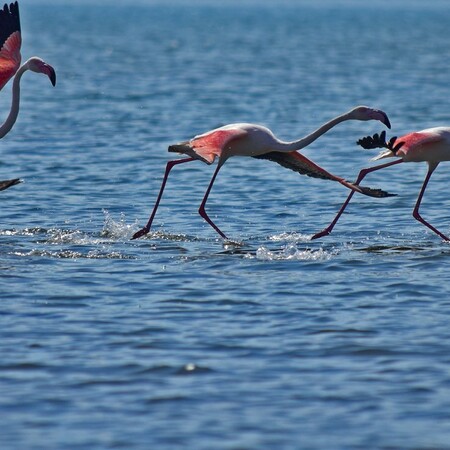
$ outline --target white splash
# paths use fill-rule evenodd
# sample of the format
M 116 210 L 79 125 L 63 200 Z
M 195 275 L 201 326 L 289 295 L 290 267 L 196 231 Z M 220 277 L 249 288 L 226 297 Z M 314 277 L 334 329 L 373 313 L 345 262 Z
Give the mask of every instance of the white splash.
M 134 259 L 134 257 L 121 254 L 120 252 L 104 252 L 98 249 L 92 250 L 85 253 L 80 252 L 67 249 L 68 250 L 60 250 L 54 251 L 35 249 L 28 251 L 18 251 L 12 252 L 9 254 L 19 257 L 42 257 L 60 259 Z
M 46 232 L 46 236 L 45 243 L 55 245 L 91 245 L 100 243 L 102 241 L 100 239 L 96 239 L 79 230 L 50 229 Z
M 334 255 L 334 253 L 326 251 L 320 248 L 316 250 L 306 249 L 301 250 L 294 244 L 289 244 L 279 251 L 271 251 L 265 247 L 261 247 L 257 249 L 255 257 L 256 259 L 269 261 L 278 260 L 305 260 L 309 261 L 328 260 Z
M 111 216 L 109 212 L 105 209 L 103 210 L 104 216 L 104 222 L 103 229 L 101 235 L 108 238 L 129 240 L 138 229 L 138 224 L 137 220 L 131 224 L 127 224 L 125 216 L 122 212 L 119 221 L 115 221 Z
M 278 242 L 280 241 L 295 242 L 309 242 L 311 239 L 311 235 L 302 234 L 295 232 L 284 232 L 279 234 L 271 236 L 268 238 L 272 241 Z

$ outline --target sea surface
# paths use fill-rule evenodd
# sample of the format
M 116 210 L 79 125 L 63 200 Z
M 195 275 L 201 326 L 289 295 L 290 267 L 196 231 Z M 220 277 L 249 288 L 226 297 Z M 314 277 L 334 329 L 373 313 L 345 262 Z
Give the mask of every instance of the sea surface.
M 295 140 L 359 103 L 386 110 L 393 125 L 388 137 L 433 126 L 450 125 L 450 8 L 448 2 L 281 2 L 121 3 L 21 1 L 23 59 L 37 54 L 57 69 L 57 84 L 54 89 L 45 76 L 27 72 L 22 79 L 21 111 L 15 127 L 1 142 L 0 179 L 19 177 L 25 182 L 0 193 L 0 448 L 9 450 L 174 449 L 260 450 L 269 449 L 450 449 L 450 246 L 411 217 L 412 210 L 427 169 L 426 164 L 403 164 L 369 175 L 363 184 L 397 193 L 396 197 L 377 199 L 356 195 L 331 236 L 311 242 L 310 238 L 330 222 L 349 191 L 338 183 L 307 178 L 268 161 L 234 157 L 222 167 L 207 204 L 208 214 L 231 240 L 224 242 L 197 212 L 215 167 L 197 162 L 174 167 L 149 236 L 132 242 L 131 236 L 148 221 L 167 163 L 178 156 L 166 152 L 169 145 L 231 122 L 254 122 L 270 127 L 281 140 Z M 330 172 L 352 181 L 377 152 L 359 149 L 355 140 L 385 129 L 380 122 L 343 122 L 302 152 Z M 444 233 L 450 234 L 449 166 L 444 162 L 433 175 L 420 212 Z M 1 91 L 2 118 L 7 115 L 11 98 L 10 83 Z

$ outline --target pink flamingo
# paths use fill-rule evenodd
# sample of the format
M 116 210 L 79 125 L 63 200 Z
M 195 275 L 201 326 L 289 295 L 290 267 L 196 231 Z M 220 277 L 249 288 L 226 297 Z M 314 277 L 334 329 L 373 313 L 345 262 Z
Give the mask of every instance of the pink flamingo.
M 12 102 L 10 112 L 6 120 L 0 127 L 0 138 L 3 138 L 12 128 L 17 119 L 19 111 L 20 95 L 20 81 L 23 74 L 28 70 L 39 73 L 42 73 L 48 76 L 53 86 L 56 84 L 56 78 L 55 69 L 38 57 L 31 57 L 21 67 L 21 29 L 18 3 L 17 1 L 9 5 L 5 4 L 2 10 L 0 10 L 0 90 L 6 85 L 10 78 L 14 77 L 12 91 Z M 18 183 L 7 183 L 12 180 L 6 180 L 3 189 Z
M 140 238 L 149 232 L 166 184 L 169 173 L 175 165 L 197 160 L 202 161 L 209 165 L 213 163 L 217 156 L 218 164 L 207 189 L 199 209 L 199 213 L 223 239 L 227 239 L 226 235 L 214 224 L 205 211 L 205 206 L 212 187 L 219 171 L 228 158 L 235 156 L 246 156 L 273 161 L 287 168 L 308 176 L 336 181 L 350 189 L 374 197 L 385 197 L 390 195 L 384 191 L 356 186 L 349 182 L 326 171 L 296 151 L 305 147 L 339 123 L 348 120 L 358 120 L 363 121 L 378 120 L 390 128 L 390 123 L 386 114 L 382 111 L 363 106 L 359 106 L 329 121 L 307 136 L 292 142 L 285 142 L 277 139 L 269 129 L 259 125 L 244 123 L 232 124 L 221 127 L 195 137 L 189 141 L 179 143 L 169 147 L 169 152 L 177 152 L 190 157 L 168 162 L 166 168 L 160 191 L 153 210 L 146 226 L 134 234 L 132 239 Z
M 387 143 L 385 139 L 385 132 L 364 138 L 358 141 L 358 144 L 367 149 L 376 148 L 385 148 L 385 150 L 372 160 L 378 160 L 390 157 L 399 157 L 400 159 L 387 163 L 361 170 L 355 183 L 357 186 L 369 173 L 404 162 L 428 162 L 428 170 L 414 208 L 413 213 L 413 217 L 441 237 L 444 241 L 449 241 L 450 239 L 421 217 L 419 211 L 420 205 L 426 188 L 432 174 L 440 162 L 445 161 L 450 161 L 450 127 L 436 127 L 416 132 L 409 133 L 399 138 L 395 137 L 391 138 Z M 353 192 L 351 192 L 334 219 L 327 228 L 311 237 L 314 239 L 330 234 L 352 197 Z

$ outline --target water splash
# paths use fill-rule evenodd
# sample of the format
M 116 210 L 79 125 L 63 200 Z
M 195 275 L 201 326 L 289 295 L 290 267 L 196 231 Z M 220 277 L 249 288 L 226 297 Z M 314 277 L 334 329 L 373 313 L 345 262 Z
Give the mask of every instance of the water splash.
M 0 230 L 0 235 L 9 236 L 34 236 L 42 234 L 47 234 L 48 230 L 44 228 L 35 227 L 33 228 L 29 228 L 21 229 L 23 230 L 18 229 Z
M 281 241 L 294 242 L 309 242 L 311 239 L 311 235 L 299 234 L 301 233 L 293 232 L 282 232 L 284 233 L 277 234 L 269 237 L 270 240 L 273 241 L 277 242 Z
M 101 239 L 95 238 L 79 230 L 73 230 L 58 228 L 49 228 L 51 229 L 35 227 L 33 228 L 29 228 L 0 231 L 0 235 L 9 236 L 27 237 L 36 238 L 32 241 L 41 244 L 61 245 L 59 244 L 71 244 L 77 245 L 96 244 L 102 241 Z
M 9 253 L 14 256 L 21 257 L 42 257 L 60 259 L 135 259 L 134 257 L 117 252 L 105 252 L 99 249 L 90 250 L 86 253 L 81 252 L 67 249 L 68 250 L 62 250 L 52 251 L 46 250 L 35 249 L 28 251 L 17 251 Z
M 67 230 L 57 228 L 53 229 L 47 230 L 45 238 L 41 243 L 56 245 L 88 245 L 97 244 L 101 242 L 101 240 L 88 235 L 80 230 Z
M 305 260 L 309 261 L 328 260 L 336 253 L 320 249 L 317 250 L 307 249 L 300 250 L 295 244 L 289 244 L 278 251 L 272 251 L 263 246 L 257 249 L 256 253 L 253 257 L 260 260 L 272 261 L 275 260 Z
M 119 221 L 115 221 L 111 216 L 109 212 L 105 209 L 103 210 L 104 218 L 104 225 L 101 234 L 102 237 L 112 238 L 118 240 L 130 240 L 133 235 L 139 228 L 137 220 L 131 224 L 127 224 L 126 221 L 125 214 L 121 213 Z
M 86 232 L 79 229 L 49 228 L 29 228 L 21 230 L 8 230 L 3 233 L 12 236 L 25 236 L 30 238 L 23 241 L 22 247 L 31 246 L 31 248 L 12 251 L 10 255 L 21 257 L 39 257 L 61 259 L 134 259 L 134 257 L 124 253 L 122 248 L 118 251 L 117 246 L 130 239 L 137 227 L 137 223 L 127 224 L 123 214 L 119 221 L 114 221 L 108 212 L 104 210 L 105 221 L 101 232 Z

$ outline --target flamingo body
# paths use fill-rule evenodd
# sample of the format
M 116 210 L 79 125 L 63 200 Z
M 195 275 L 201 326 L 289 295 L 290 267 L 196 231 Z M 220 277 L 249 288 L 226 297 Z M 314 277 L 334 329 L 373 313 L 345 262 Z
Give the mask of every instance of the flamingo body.
M 386 114 L 382 111 L 363 106 L 359 106 L 329 121 L 307 136 L 296 141 L 288 142 L 282 141 L 275 137 L 271 130 L 263 126 L 249 123 L 237 123 L 226 125 L 196 136 L 189 140 L 169 146 L 169 151 L 187 155 L 189 158 L 168 162 L 164 178 L 153 210 L 146 226 L 133 235 L 133 239 L 141 237 L 149 232 L 152 223 L 170 172 L 175 165 L 196 160 L 211 164 L 218 158 L 218 163 L 199 209 L 199 213 L 216 231 L 222 238 L 226 239 L 226 235 L 214 224 L 205 211 L 205 205 L 214 182 L 220 169 L 228 158 L 235 156 L 247 156 L 274 161 L 282 166 L 305 175 L 339 182 L 350 189 L 374 197 L 383 197 L 391 195 L 383 191 L 356 186 L 340 177 L 333 175 L 296 151 L 307 146 L 336 125 L 347 120 L 378 120 L 390 128 L 390 123 Z
M 231 124 L 194 137 L 190 141 L 168 147 L 170 151 L 187 154 L 195 159 L 199 159 L 208 164 L 212 164 L 215 160 L 215 158 L 224 159 L 227 149 L 236 148 L 236 140 L 239 138 L 249 139 L 249 135 L 243 124 Z M 230 141 L 234 141 L 233 146 L 229 145 Z
M 219 160 L 219 165 L 224 164 L 227 159 L 234 156 L 240 156 L 253 157 L 259 159 L 266 159 L 276 162 L 286 168 L 308 176 L 336 181 L 344 181 L 343 179 L 331 174 L 295 150 L 289 151 L 291 144 L 277 139 L 271 130 L 264 126 L 248 123 L 236 123 L 224 126 L 196 136 L 189 141 L 183 142 L 169 146 L 168 152 L 181 153 L 209 164 L 213 163 L 217 156 Z
M 403 144 L 399 150 L 395 153 L 389 149 L 380 153 L 374 160 L 397 156 L 402 158 L 404 162 L 427 162 L 433 164 L 437 164 L 440 162 L 450 160 L 450 127 L 435 127 L 433 128 L 425 129 L 417 132 L 413 132 L 397 138 L 395 142 L 399 144 Z
M 223 164 L 227 159 L 233 156 L 249 156 L 254 157 L 274 151 L 282 149 L 283 142 L 277 139 L 274 135 L 271 130 L 263 126 L 249 123 L 237 123 L 224 126 L 196 136 L 189 141 L 169 147 L 170 152 L 184 153 L 196 159 L 200 159 L 210 164 L 214 163 L 215 157 L 219 157 L 219 164 Z

